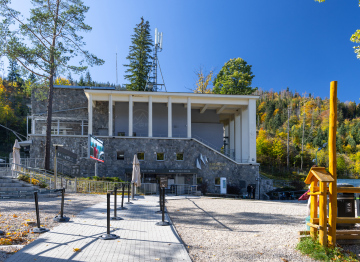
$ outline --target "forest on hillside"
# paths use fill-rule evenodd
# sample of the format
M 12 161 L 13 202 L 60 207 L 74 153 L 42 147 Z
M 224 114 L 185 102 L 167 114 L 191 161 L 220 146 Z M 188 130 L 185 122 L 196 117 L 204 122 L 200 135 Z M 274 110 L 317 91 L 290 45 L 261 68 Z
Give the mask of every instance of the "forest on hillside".
M 328 140 L 329 120 L 329 98 L 312 97 L 311 93 L 301 95 L 296 92 L 292 92 L 288 89 L 280 92 L 264 91 L 256 91 L 260 98 L 257 102 L 257 156 L 263 170 L 269 167 L 273 170 L 296 170 L 305 172 L 316 163 L 316 157 L 318 166 L 328 167 L 328 149 L 327 144 Z M 345 102 L 338 101 L 337 106 L 338 110 L 336 143 L 337 147 L 337 172 L 339 177 L 345 177 L 358 178 L 360 175 L 360 104 L 357 105 L 355 101 Z M 289 165 L 287 160 L 288 154 L 287 145 L 289 139 Z

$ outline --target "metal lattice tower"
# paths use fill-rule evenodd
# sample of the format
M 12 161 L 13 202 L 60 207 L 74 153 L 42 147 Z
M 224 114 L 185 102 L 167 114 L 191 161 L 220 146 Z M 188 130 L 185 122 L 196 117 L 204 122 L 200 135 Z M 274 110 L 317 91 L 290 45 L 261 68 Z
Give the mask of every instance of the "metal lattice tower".
M 160 86 L 164 86 L 166 90 L 165 83 L 161 84 L 158 84 L 157 79 L 157 74 L 158 66 L 161 74 L 161 70 L 157 55 L 157 53 L 162 51 L 162 47 L 163 33 L 158 32 L 158 28 L 155 28 L 155 40 L 154 53 L 153 60 L 150 71 L 148 77 L 145 90 L 150 91 L 155 91 L 155 92 L 162 88 Z

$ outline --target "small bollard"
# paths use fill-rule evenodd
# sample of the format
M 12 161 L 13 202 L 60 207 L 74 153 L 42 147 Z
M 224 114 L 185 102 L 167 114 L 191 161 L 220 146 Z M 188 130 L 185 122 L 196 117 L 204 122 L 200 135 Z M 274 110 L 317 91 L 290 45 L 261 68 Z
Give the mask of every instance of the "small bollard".
M 127 210 L 127 208 L 123 206 L 124 202 L 124 197 L 125 185 L 123 182 L 122 187 L 122 198 L 121 207 L 118 208 L 118 210 Z
M 108 240 L 117 239 L 120 237 L 115 234 L 110 234 L 110 195 L 108 192 L 107 197 L 107 233 L 98 237 L 104 240 Z
M 165 188 L 162 188 L 162 221 L 156 223 L 157 226 L 167 226 L 171 224 L 169 222 L 164 220 L 165 216 Z
M 114 191 L 114 216 L 110 219 L 113 220 L 123 220 L 123 218 L 119 217 L 117 217 L 117 187 L 115 187 L 113 193 Z
M 69 222 L 70 218 L 65 216 L 63 216 L 64 204 L 64 200 L 65 188 L 61 189 L 62 193 L 61 206 L 60 216 L 55 216 L 53 220 L 53 221 L 58 222 Z
M 131 185 L 129 182 L 128 187 L 128 202 L 125 204 L 132 204 L 134 203 L 130 202 L 130 185 Z
M 42 227 L 40 227 L 40 218 L 39 214 L 38 197 L 38 192 L 34 192 L 35 203 L 36 211 L 37 222 L 37 226 L 36 228 L 32 228 L 31 231 L 33 233 L 43 233 L 49 231 L 49 229 Z

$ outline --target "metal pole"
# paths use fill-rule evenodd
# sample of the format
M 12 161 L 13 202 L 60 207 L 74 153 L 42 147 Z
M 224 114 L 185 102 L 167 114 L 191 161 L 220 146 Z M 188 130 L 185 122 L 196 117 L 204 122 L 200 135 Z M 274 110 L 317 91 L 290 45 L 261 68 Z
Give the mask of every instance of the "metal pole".
M 122 187 L 122 199 L 121 208 L 123 208 L 124 199 L 124 195 L 125 185 L 123 182 Z
M 39 213 L 38 198 L 38 192 L 34 192 L 35 203 L 36 211 L 37 223 L 37 227 L 40 228 L 40 220 Z
M 54 185 L 55 183 L 54 189 L 57 189 L 57 155 L 56 157 L 57 153 L 57 146 L 55 146 L 55 150 L 54 165 Z
M 162 199 L 162 222 L 164 222 L 165 210 L 165 188 L 162 188 L 162 196 L 163 194 Z
M 117 187 L 115 187 L 114 190 L 114 216 L 116 219 L 117 215 L 116 211 L 117 207 Z
M 100 236 L 101 239 L 106 240 L 118 239 L 120 237 L 114 234 L 110 234 L 110 193 L 107 193 L 107 233 L 104 235 Z
M 110 193 L 107 193 L 107 234 L 110 235 Z
M 60 213 L 61 218 L 63 218 L 63 214 L 64 204 L 64 198 L 65 188 L 63 188 L 62 191 L 61 208 L 61 215 Z

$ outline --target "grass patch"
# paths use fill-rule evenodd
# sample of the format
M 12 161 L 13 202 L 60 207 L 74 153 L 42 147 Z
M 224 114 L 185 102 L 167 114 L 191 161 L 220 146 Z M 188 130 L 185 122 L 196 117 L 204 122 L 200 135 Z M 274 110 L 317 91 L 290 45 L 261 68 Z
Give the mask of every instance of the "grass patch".
M 321 246 L 318 241 L 319 240 L 314 240 L 310 237 L 306 237 L 306 238 L 299 242 L 296 248 L 298 250 L 303 254 L 320 261 L 339 261 L 357 262 L 359 261 L 357 257 L 354 253 L 347 251 L 344 250 L 340 247 L 330 248 Z

